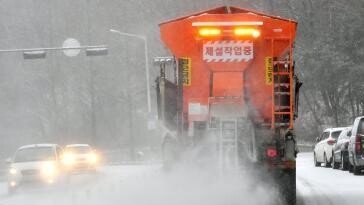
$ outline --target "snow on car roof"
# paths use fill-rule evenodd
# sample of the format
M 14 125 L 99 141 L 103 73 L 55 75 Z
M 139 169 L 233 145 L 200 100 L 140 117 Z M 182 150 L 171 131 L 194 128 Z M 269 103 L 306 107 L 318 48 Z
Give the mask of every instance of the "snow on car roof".
M 90 145 L 86 144 L 70 144 L 65 146 L 66 148 L 69 147 L 80 147 L 85 146 L 90 147 Z
M 20 147 L 19 149 L 31 148 L 38 147 L 53 147 L 57 145 L 55 144 L 31 144 L 29 145 L 25 145 Z

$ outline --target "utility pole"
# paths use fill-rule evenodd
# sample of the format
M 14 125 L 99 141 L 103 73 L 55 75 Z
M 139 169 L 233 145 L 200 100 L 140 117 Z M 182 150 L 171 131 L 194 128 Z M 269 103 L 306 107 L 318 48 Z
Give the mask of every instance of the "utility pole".
M 130 67 L 128 67 L 127 70 L 126 74 L 127 91 L 126 95 L 127 97 L 126 101 L 128 112 L 127 110 L 128 114 L 129 136 L 129 148 L 130 160 L 134 161 L 135 159 L 135 152 L 134 125 L 133 120 L 134 122 L 133 114 L 134 116 L 134 105 L 132 89 L 131 83 L 133 82 L 131 81 L 132 73 Z
M 148 44 L 147 37 L 143 35 L 138 35 L 130 33 L 122 32 L 118 30 L 112 29 L 110 29 L 109 32 L 118 34 L 121 36 L 131 37 L 137 39 L 142 40 L 144 44 L 144 49 L 145 67 L 145 71 L 146 77 L 145 75 L 146 81 L 147 100 L 147 104 L 148 114 L 151 114 L 151 100 L 150 87 L 150 83 L 149 78 L 150 80 L 149 67 L 148 46 Z
M 130 158 L 133 162 L 135 159 L 135 147 L 134 130 L 134 125 L 133 121 L 134 107 L 133 100 L 132 96 L 130 92 L 130 85 L 127 92 L 128 115 L 129 123 L 129 144 Z
M 90 76 L 90 86 L 91 114 L 91 142 L 92 144 L 96 144 L 97 136 L 97 130 L 96 125 L 97 127 L 96 120 L 96 111 L 95 104 L 96 106 L 95 99 L 95 73 L 92 64 L 91 59 L 87 59 Z M 86 10 L 85 8 L 86 16 L 87 36 L 87 41 L 89 42 L 91 41 L 90 28 L 90 16 L 89 12 L 90 8 L 90 1 L 88 0 L 86 0 Z

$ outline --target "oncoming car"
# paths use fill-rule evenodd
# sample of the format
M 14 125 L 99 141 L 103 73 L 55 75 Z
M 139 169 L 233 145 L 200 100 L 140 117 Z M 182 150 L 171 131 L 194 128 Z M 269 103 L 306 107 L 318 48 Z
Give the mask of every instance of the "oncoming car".
M 62 156 L 62 162 L 64 166 L 67 171 L 77 171 L 86 170 L 95 171 L 97 167 L 99 161 L 99 157 L 96 152 L 92 149 L 90 145 L 86 144 L 71 144 L 66 146 L 65 146 L 63 155 Z
M 59 160 L 59 156 L 61 152 L 61 148 L 55 144 L 34 144 L 20 147 L 16 152 L 14 156 L 10 161 L 10 164 L 8 172 L 8 189 L 9 193 L 14 192 L 16 188 L 25 183 L 32 182 L 39 182 L 47 184 L 53 184 L 59 177 L 61 173 L 61 168 Z

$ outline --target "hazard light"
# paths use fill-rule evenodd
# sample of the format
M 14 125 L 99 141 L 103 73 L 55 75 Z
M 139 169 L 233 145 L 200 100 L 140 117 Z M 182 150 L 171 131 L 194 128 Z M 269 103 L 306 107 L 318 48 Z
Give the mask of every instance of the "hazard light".
M 213 36 L 217 36 L 221 35 L 221 30 L 217 28 L 200 28 L 199 31 L 198 30 L 200 36 L 206 37 Z
M 235 28 L 234 31 L 234 35 L 237 36 L 251 36 L 255 38 L 258 38 L 260 35 L 261 34 L 259 30 L 252 28 Z
M 267 157 L 272 158 L 274 158 L 278 156 L 278 152 L 277 149 L 273 148 L 268 148 L 266 151 L 266 153 Z

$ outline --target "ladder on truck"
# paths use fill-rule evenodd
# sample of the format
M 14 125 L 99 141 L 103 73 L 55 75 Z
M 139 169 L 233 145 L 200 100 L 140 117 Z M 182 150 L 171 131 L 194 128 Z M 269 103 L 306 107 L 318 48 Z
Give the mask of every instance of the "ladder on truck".
M 273 92 L 274 96 L 273 107 L 273 113 L 274 113 L 272 125 L 273 128 L 284 127 L 289 127 L 293 125 L 289 124 L 292 122 L 291 117 L 292 117 L 291 98 L 291 66 L 289 60 L 279 60 L 273 59 Z
M 238 148 L 237 125 L 237 120 L 235 119 L 220 119 L 219 127 L 218 132 L 219 132 L 218 137 L 218 150 L 219 166 L 220 170 L 224 173 L 229 172 L 233 172 L 237 170 L 238 166 Z
M 281 137 L 280 139 L 284 146 L 279 147 L 284 151 L 284 160 L 289 160 L 289 167 L 295 167 L 296 149 L 296 144 L 294 140 L 287 140 L 285 137 L 287 128 L 292 129 L 295 116 L 294 105 L 293 101 L 295 93 L 293 86 L 295 80 L 293 72 L 294 72 L 294 67 L 291 60 L 289 54 L 286 60 L 273 60 L 273 91 L 274 97 L 273 106 L 274 112 L 273 110 L 272 126 L 276 131 L 277 135 L 279 133 Z
M 279 58 L 274 56 L 274 53 L 278 51 L 275 49 L 280 47 L 278 45 L 286 43 L 289 45 L 292 45 L 291 38 L 286 38 L 274 39 L 270 39 L 271 47 L 271 57 L 267 58 L 266 65 L 270 65 L 272 72 L 272 81 L 273 83 L 272 90 L 274 98 L 272 105 L 272 118 L 271 127 L 272 129 L 281 128 L 293 128 L 294 113 L 292 99 L 293 101 L 293 94 L 294 90 L 293 86 L 293 80 L 294 70 L 292 54 L 293 50 L 292 46 L 288 49 L 286 55 Z

